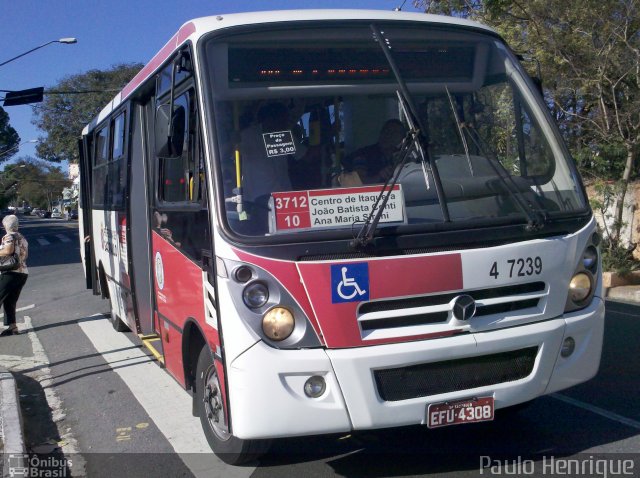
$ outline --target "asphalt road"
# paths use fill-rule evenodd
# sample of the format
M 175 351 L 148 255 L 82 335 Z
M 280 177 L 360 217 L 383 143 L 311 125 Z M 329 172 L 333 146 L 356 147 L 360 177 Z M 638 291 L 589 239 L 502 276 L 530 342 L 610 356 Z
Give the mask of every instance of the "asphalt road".
M 30 243 L 29 278 L 19 302 L 19 322 L 30 332 L 0 340 L 0 363 L 17 374 L 29 450 L 51 459 L 50 468 L 63 466 L 66 476 L 230 476 L 283 477 L 350 476 L 377 477 L 438 476 L 457 477 L 517 475 L 561 476 L 568 459 L 583 465 L 573 476 L 605 476 L 597 472 L 627 459 L 635 460 L 631 472 L 640 477 L 640 363 L 637 359 L 640 343 L 637 331 L 640 321 L 640 307 L 608 301 L 603 358 L 599 375 L 589 382 L 556 395 L 540 398 L 518 414 L 499 414 L 494 422 L 430 430 L 420 426 L 336 436 L 308 437 L 275 441 L 269 455 L 248 467 L 228 467 L 210 454 L 198 453 L 206 449 L 198 421 L 190 416 L 190 397 L 144 352 L 137 337 L 130 333 L 117 334 L 103 316 L 109 305 L 84 289 L 84 278 L 79 260 L 77 223 L 24 217 L 20 229 Z

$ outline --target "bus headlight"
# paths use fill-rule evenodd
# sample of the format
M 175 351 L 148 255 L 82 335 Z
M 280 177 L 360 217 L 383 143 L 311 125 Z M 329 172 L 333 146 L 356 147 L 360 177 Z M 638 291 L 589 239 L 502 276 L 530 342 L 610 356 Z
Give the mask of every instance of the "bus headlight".
M 591 276 L 584 272 L 580 272 L 575 274 L 571 280 L 569 286 L 569 293 L 571 301 L 578 304 L 582 302 L 589 297 L 593 285 Z
M 275 307 L 267 312 L 263 317 L 262 324 L 263 331 L 266 336 L 272 340 L 277 341 L 282 341 L 289 337 L 293 331 L 295 325 L 295 321 L 292 313 L 288 309 L 281 307 Z
M 255 282 L 248 285 L 245 288 L 243 292 L 243 300 L 246 306 L 253 309 L 259 308 L 265 305 L 269 298 L 269 293 L 268 289 L 266 285 L 260 282 Z

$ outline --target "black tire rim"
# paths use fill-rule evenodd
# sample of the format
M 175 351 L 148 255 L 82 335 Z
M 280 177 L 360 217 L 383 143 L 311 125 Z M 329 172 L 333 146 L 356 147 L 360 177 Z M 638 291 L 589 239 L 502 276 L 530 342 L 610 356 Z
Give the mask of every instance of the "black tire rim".
M 228 430 L 228 426 L 224 412 L 223 399 L 217 373 L 213 364 L 207 368 L 204 377 L 204 387 L 203 394 L 204 412 L 210 428 L 213 431 L 217 438 L 223 441 L 227 441 L 231 436 Z

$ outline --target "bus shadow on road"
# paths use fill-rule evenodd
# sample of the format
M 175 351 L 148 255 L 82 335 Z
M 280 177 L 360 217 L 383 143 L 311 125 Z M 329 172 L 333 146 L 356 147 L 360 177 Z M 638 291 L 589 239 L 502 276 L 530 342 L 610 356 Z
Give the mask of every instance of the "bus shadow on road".
M 144 346 L 132 342 L 130 346 L 115 348 L 106 352 L 79 353 L 60 360 L 51 361 L 45 364 L 38 365 L 21 370 L 27 374 L 48 368 L 51 372 L 51 381 L 49 387 L 56 387 L 77 380 L 107 372 L 148 362 L 157 362 L 156 358 L 146 353 Z M 59 328 L 72 327 L 84 322 L 107 320 L 104 314 L 98 314 L 75 319 L 55 321 L 49 324 L 34 326 L 24 332 L 39 333 L 46 331 L 51 331 Z M 145 352 L 143 356 L 138 355 L 134 357 L 115 360 L 107 360 L 109 355 L 135 350 Z
M 59 327 L 63 327 L 76 325 L 83 322 L 89 322 L 94 321 L 105 320 L 105 314 L 97 314 L 91 316 L 66 320 L 57 320 L 53 322 L 48 324 L 40 325 L 33 326 L 30 330 L 37 333 L 50 329 L 54 329 Z
M 498 413 L 494 422 L 430 430 L 422 426 L 415 426 L 356 433 L 340 436 L 323 436 L 276 440 L 267 456 L 260 459 L 260 467 L 254 476 L 259 476 L 259 469 L 269 470 L 269 475 L 276 468 L 291 471 L 291 467 L 299 467 L 301 474 L 309 474 L 309 467 L 329 468 L 339 476 L 388 477 L 466 471 L 477 473 L 482 465 L 494 460 L 509 461 L 530 459 L 536 461 L 574 455 L 596 447 L 617 442 L 638 435 L 636 430 L 549 397 L 541 397 L 520 413 Z

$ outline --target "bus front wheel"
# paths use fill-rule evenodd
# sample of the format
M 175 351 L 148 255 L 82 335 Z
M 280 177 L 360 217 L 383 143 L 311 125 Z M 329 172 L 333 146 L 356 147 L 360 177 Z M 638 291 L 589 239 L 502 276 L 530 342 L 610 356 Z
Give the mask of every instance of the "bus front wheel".
M 269 441 L 265 440 L 243 440 L 233 436 L 229 431 L 225 413 L 222 393 L 219 378 L 209 349 L 206 345 L 200 352 L 197 364 L 196 375 L 196 388 L 194 398 L 196 402 L 196 409 L 209 445 L 218 457 L 228 464 L 237 465 L 255 460 L 267 450 Z

